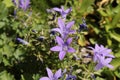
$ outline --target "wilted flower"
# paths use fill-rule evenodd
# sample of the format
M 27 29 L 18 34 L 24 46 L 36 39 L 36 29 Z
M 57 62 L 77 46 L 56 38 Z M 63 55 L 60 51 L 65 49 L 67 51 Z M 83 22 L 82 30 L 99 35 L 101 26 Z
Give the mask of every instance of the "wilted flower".
M 56 31 L 60 33 L 63 39 L 65 39 L 69 33 L 70 34 L 75 33 L 75 30 L 71 30 L 71 28 L 74 24 L 74 21 L 68 22 L 66 25 L 61 18 L 58 18 L 58 22 L 59 28 L 55 28 L 51 30 L 54 31 Z
M 29 42 L 26 41 L 20 38 L 16 38 L 16 40 L 17 40 L 21 43 L 25 45 L 29 45 Z
M 54 75 L 52 72 L 49 68 L 46 68 L 48 76 L 49 77 L 43 77 L 38 80 L 57 80 L 62 76 L 62 72 L 60 68 Z
M 64 11 L 64 7 L 62 5 L 61 8 L 58 8 L 56 7 L 52 9 L 60 13 L 62 17 L 62 18 L 66 18 L 67 14 L 71 12 L 72 10 L 71 6 L 69 9 L 65 10 Z
M 68 38 L 65 42 L 62 40 L 63 39 L 57 36 L 56 38 L 56 42 L 57 40 L 58 45 L 51 48 L 50 50 L 53 51 L 59 51 L 59 59 L 62 60 L 66 54 L 68 52 L 72 53 L 76 51 L 71 47 L 69 45 L 71 44 L 72 40 L 72 38 Z

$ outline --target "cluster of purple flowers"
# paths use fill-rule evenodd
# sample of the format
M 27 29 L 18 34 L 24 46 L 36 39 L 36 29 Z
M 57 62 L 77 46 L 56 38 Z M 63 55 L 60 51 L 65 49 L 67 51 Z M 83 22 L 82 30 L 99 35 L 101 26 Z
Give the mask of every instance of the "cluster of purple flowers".
M 62 60 L 63 60 L 63 59 L 65 56 L 67 52 L 71 53 L 75 52 L 75 48 L 74 50 L 71 46 L 70 48 L 71 41 L 72 43 L 72 38 L 68 38 L 69 34 L 71 34 L 75 33 L 75 30 L 71 30 L 71 28 L 74 24 L 74 21 L 68 22 L 66 25 L 65 22 L 60 18 L 58 18 L 58 24 L 59 28 L 55 28 L 51 30 L 54 31 L 55 31 L 60 33 L 61 37 L 57 36 L 56 39 L 56 40 L 58 44 L 57 46 L 51 48 L 50 50 L 53 51 L 59 51 L 59 59 Z M 65 11 L 64 10 L 62 6 L 60 10 L 60 8 L 53 8 L 53 10 L 60 12 L 61 16 L 65 19 L 67 15 L 71 10 L 71 8 L 70 8 Z
M 61 8 L 58 8 L 56 7 L 51 10 L 59 12 L 62 18 L 58 18 L 58 22 L 57 22 L 59 27 L 58 28 L 54 28 L 50 31 L 54 31 L 59 33 L 60 35 L 61 36 L 56 36 L 56 39 L 57 45 L 49 49 L 52 51 L 56 51 L 59 52 L 59 59 L 62 60 L 63 60 L 67 52 L 68 53 L 74 53 L 76 50 L 69 45 L 72 43 L 72 38 L 68 36 L 71 34 L 73 34 L 77 31 L 71 29 L 75 22 L 76 21 L 71 21 L 67 23 L 66 24 L 65 20 L 67 16 L 72 10 L 71 6 L 69 9 L 65 10 L 64 9 L 63 5 Z M 96 44 L 95 47 L 96 48 L 90 47 L 93 51 L 94 52 L 93 59 L 94 62 L 98 64 L 95 66 L 95 70 L 98 70 L 104 67 L 114 68 L 113 67 L 113 66 L 109 64 L 112 60 L 114 57 L 111 53 L 110 55 L 111 49 L 110 49 L 105 48 L 103 45 L 98 46 L 100 45 Z M 48 76 L 49 77 L 43 77 L 39 79 L 42 80 L 57 80 L 63 76 L 63 73 L 61 69 L 59 69 L 54 75 L 52 72 L 49 68 L 46 68 Z M 26 11 L 29 6 L 30 2 L 30 0 L 12 0 L 14 4 L 17 8 L 21 8 L 22 10 Z M 16 40 L 25 45 L 29 45 L 29 42 L 26 41 L 20 38 L 17 38 Z M 85 21 L 83 19 L 83 24 L 78 25 L 80 26 L 79 30 L 87 29 Z M 76 77 L 70 74 L 71 75 L 67 75 L 66 80 L 70 80 L 70 78 L 73 78 L 71 79 L 76 80 Z M 44 39 L 44 37 L 40 37 L 39 40 Z
M 51 48 L 49 49 L 52 51 L 58 51 L 59 53 L 59 59 L 62 60 L 63 60 L 67 52 L 68 53 L 74 53 L 75 51 L 75 49 L 71 47 L 70 48 L 71 41 L 72 43 L 72 38 L 69 37 L 69 34 L 72 34 L 76 32 L 75 30 L 71 30 L 71 28 L 74 24 L 76 22 L 72 21 L 67 23 L 64 22 L 69 12 L 70 13 L 72 10 L 72 8 L 70 8 L 66 10 L 64 10 L 63 6 L 60 8 L 56 8 L 56 7 L 51 10 L 56 11 L 60 13 L 62 17 L 63 18 L 58 18 L 58 26 L 60 27 L 56 28 L 54 28 L 50 31 L 54 31 L 57 32 L 62 36 L 56 36 L 56 41 L 58 45 Z M 111 49 L 108 49 L 106 48 L 102 45 L 98 46 L 100 45 L 96 44 L 95 47 L 96 48 L 90 47 L 93 51 L 94 52 L 93 57 L 94 62 L 98 64 L 95 66 L 95 70 L 98 70 L 104 67 L 114 68 L 113 67 L 113 66 L 109 64 L 112 60 L 114 57 L 111 53 L 110 55 Z M 39 79 L 42 80 L 57 80 L 63 76 L 63 74 L 60 68 L 54 75 L 52 72 L 48 67 L 47 69 L 48 77 L 43 77 Z M 83 18 L 83 24 L 78 25 L 80 26 L 79 30 L 81 31 L 82 30 L 86 30 L 87 28 L 86 24 L 84 20 Z M 65 80 L 69 80 L 71 79 L 76 80 L 76 76 L 74 76 L 70 74 L 70 75 L 68 74 Z
M 21 8 L 22 10 L 26 11 L 29 6 L 30 2 L 30 0 L 12 0 L 12 1 L 17 8 Z
M 98 70 L 104 67 L 105 66 L 111 68 L 113 68 L 113 66 L 109 64 L 112 60 L 114 57 L 112 54 L 108 54 L 111 52 L 111 49 L 108 49 L 106 48 L 102 45 L 98 46 L 100 45 L 96 44 L 95 47 L 96 48 L 90 47 L 93 51 L 94 53 L 93 59 L 95 63 L 96 61 L 98 63 L 95 68 L 95 70 Z

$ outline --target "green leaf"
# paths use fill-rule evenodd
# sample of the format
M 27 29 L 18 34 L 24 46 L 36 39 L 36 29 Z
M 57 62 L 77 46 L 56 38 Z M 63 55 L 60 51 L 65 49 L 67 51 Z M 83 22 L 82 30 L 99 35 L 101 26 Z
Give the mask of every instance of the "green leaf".
M 80 8 L 81 9 L 80 12 L 86 12 L 86 11 L 94 2 L 94 0 L 82 0 L 82 2 Z
M 2 56 L 2 53 L 0 53 L 0 63 L 2 62 L 2 58 L 3 56 Z M 1 51 L 0 51 L 1 52 Z
M 0 74 L 0 80 L 15 80 L 13 75 L 12 75 L 6 71 L 2 71 Z
M 8 11 L 8 10 L 5 5 L 6 4 L 0 3 L 0 19 L 2 19 L 6 17 L 7 17 Z
M 2 28 L 5 24 L 5 22 L 0 22 L 0 28 Z
M 9 66 L 10 64 L 9 60 L 3 57 L 3 62 L 5 66 Z
M 119 50 L 116 54 L 115 52 L 115 57 L 119 58 L 120 56 L 120 52 Z
M 120 58 L 116 58 L 112 60 L 111 65 L 115 66 L 114 67 L 114 69 L 118 68 L 120 65 Z
M 111 32 L 110 35 L 112 38 L 119 42 L 120 42 L 120 35 L 114 32 Z
M 13 6 L 12 0 L 4 0 L 3 3 L 7 6 L 5 7 L 9 7 Z
M 114 72 L 117 77 L 120 78 L 120 69 L 119 69 Z

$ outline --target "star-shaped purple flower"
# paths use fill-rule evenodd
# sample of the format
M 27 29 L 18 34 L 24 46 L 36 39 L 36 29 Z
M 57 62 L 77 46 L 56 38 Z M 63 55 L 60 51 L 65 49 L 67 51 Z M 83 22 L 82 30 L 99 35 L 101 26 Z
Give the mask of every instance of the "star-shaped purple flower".
M 23 9 L 25 12 L 28 7 L 29 7 L 30 1 L 31 0 L 19 0 L 19 5 L 20 3 L 19 7 Z
M 20 8 L 24 10 L 25 12 L 28 7 L 29 7 L 30 1 L 31 0 L 12 0 L 12 1 L 17 8 Z
M 102 45 L 99 46 L 98 44 L 95 44 L 95 48 L 91 47 L 89 47 L 93 50 L 94 54 L 93 58 L 94 62 L 97 62 L 98 63 L 95 68 L 95 70 L 98 70 L 105 66 L 111 68 L 113 68 L 113 66 L 109 64 L 109 63 L 113 60 L 111 59 L 115 57 L 111 54 L 110 55 L 111 49 L 108 49 L 106 48 Z
M 71 6 L 69 9 L 65 10 L 64 11 L 64 7 L 62 5 L 61 8 L 56 8 L 58 7 L 53 8 L 53 10 L 59 12 L 61 14 L 62 18 L 66 18 L 67 14 L 71 12 L 72 10 Z
M 49 68 L 46 68 L 48 76 L 49 77 L 43 77 L 38 80 L 57 80 L 62 76 L 62 72 L 60 68 L 54 75 L 52 72 Z
M 58 44 L 58 45 L 51 48 L 50 50 L 53 51 L 59 51 L 59 59 L 62 60 L 65 56 L 67 52 L 71 53 L 75 52 L 75 48 L 74 50 L 73 48 L 69 46 L 71 44 L 72 40 L 72 38 L 68 38 L 65 42 L 62 40 L 63 39 L 57 36 L 56 39 L 56 40 Z
M 75 30 L 71 30 L 71 28 L 74 24 L 74 21 L 68 22 L 66 25 L 61 18 L 58 18 L 58 24 L 59 28 L 55 28 L 51 30 L 54 31 L 56 31 L 60 33 L 63 39 L 65 39 L 66 38 L 68 34 L 72 34 L 75 33 Z
M 95 48 L 89 47 L 93 50 L 94 54 L 94 59 L 93 57 L 94 61 L 95 62 L 96 62 L 98 58 L 98 56 L 108 57 L 113 58 L 115 57 L 111 54 L 109 54 L 111 51 L 111 49 L 108 49 L 106 48 L 102 45 L 99 46 L 98 44 L 95 44 Z

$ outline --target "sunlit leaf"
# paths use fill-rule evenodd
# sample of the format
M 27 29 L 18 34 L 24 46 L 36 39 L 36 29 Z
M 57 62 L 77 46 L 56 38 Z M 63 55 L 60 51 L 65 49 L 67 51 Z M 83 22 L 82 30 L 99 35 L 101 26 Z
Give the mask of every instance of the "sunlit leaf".
M 0 74 L 0 80 L 15 80 L 13 75 L 12 75 L 6 71 L 2 71 Z

